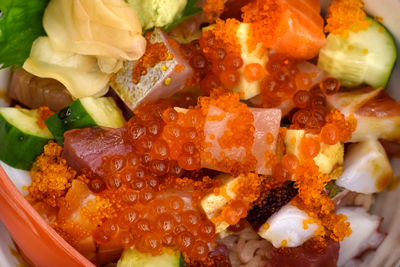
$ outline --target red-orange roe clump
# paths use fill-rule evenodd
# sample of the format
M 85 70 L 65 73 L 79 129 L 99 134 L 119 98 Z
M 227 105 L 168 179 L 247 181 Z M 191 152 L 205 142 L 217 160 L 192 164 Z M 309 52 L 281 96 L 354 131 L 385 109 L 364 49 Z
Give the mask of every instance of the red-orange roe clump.
M 200 82 L 201 91 L 209 94 L 209 93 L 217 88 L 221 85 L 230 87 L 236 85 L 239 81 L 239 74 L 238 69 L 243 65 L 243 61 L 241 57 L 241 47 L 237 37 L 236 32 L 240 24 L 240 22 L 234 19 L 229 19 L 225 21 L 218 19 L 215 26 L 212 30 L 208 30 L 203 33 L 200 39 L 200 46 L 209 64 L 210 68 L 205 71 L 205 75 L 200 80 L 205 80 Z
M 259 42 L 263 43 L 267 47 L 271 47 L 275 39 L 275 30 L 279 24 L 280 18 L 283 12 L 282 5 L 280 5 L 278 1 L 274 0 L 256 0 L 251 2 L 242 8 L 243 15 L 242 13 L 243 22 L 247 23 L 251 23 L 250 36 L 253 36 L 253 38 L 249 38 L 249 47 L 250 51 L 254 50 Z
M 291 154 L 285 154 L 282 158 L 282 165 L 288 172 L 293 174 L 299 165 L 299 160 L 295 155 Z
M 162 135 L 163 139 L 169 144 L 170 158 L 176 160 L 181 168 L 188 170 L 195 170 L 200 168 L 201 161 L 211 162 L 217 167 L 228 172 L 240 173 L 249 171 L 254 169 L 256 162 L 254 157 L 251 152 L 254 136 L 253 116 L 246 104 L 241 103 L 239 95 L 223 89 L 212 92 L 210 97 L 200 97 L 198 105 L 187 110 L 179 112 L 172 108 L 165 110 L 163 114 L 163 121 L 165 124 Z M 233 118 L 227 122 L 227 128 L 223 134 L 217 141 L 222 149 L 230 149 L 233 147 L 244 147 L 246 150 L 246 158 L 240 162 L 226 158 L 220 161 L 212 157 L 211 153 L 205 152 L 205 149 L 211 145 L 205 142 L 204 129 L 206 120 L 223 120 L 227 114 L 231 114 Z M 217 107 L 223 111 L 219 116 L 207 116 L 210 106 Z
M 298 189 L 298 195 L 292 200 L 292 204 L 305 211 L 312 217 L 318 221 L 327 231 L 328 236 L 335 241 L 340 241 L 351 234 L 350 223 L 345 222 L 346 218 L 344 215 L 334 213 L 335 208 L 333 202 L 324 191 L 324 188 L 327 182 L 329 182 L 331 178 L 328 174 L 323 174 L 318 172 L 318 167 L 312 159 L 304 161 L 296 170 L 294 175 Z M 318 234 L 325 235 L 324 231 L 322 231 Z
M 206 0 L 202 7 L 203 10 L 206 15 L 207 19 L 211 21 L 217 17 L 224 12 L 225 8 L 225 1 L 223 0 Z
M 293 97 L 293 101 L 296 107 L 301 108 L 306 108 L 310 106 L 311 97 L 311 93 L 308 91 L 304 90 L 300 90 L 296 92 Z
M 141 76 L 147 74 L 147 68 L 154 67 L 158 63 L 166 60 L 170 58 L 172 54 L 169 53 L 168 49 L 163 42 L 156 43 L 152 43 L 148 40 L 150 40 L 150 31 L 146 35 L 147 44 L 145 53 L 135 64 L 132 71 L 132 80 L 135 84 L 139 83 Z
M 221 215 L 223 220 L 229 224 L 234 225 L 238 223 L 240 219 L 246 217 L 247 213 L 248 205 L 244 202 L 240 200 L 232 200 L 223 210 Z
M 226 70 L 220 73 L 219 78 L 222 84 L 226 86 L 234 86 L 238 83 L 240 78 L 240 74 L 237 71 L 233 70 Z
M 114 169 L 113 173 L 108 173 L 108 177 L 118 176 L 126 169 L 131 170 L 132 182 L 122 184 L 119 188 L 111 187 L 99 193 L 102 199 L 108 200 L 113 206 L 109 208 L 114 212 L 115 216 L 109 220 L 106 220 L 95 232 L 96 243 L 105 244 L 119 239 L 121 247 L 133 246 L 140 251 L 157 255 L 161 253 L 163 247 L 174 246 L 191 258 L 198 260 L 202 260 L 204 256 L 208 255 L 209 249 L 208 245 L 215 241 L 215 227 L 202 213 L 197 207 L 200 200 L 203 196 L 212 191 L 214 187 L 220 185 L 207 178 L 200 181 L 196 181 L 186 178 L 182 179 L 169 176 L 163 182 L 162 178 L 159 184 L 152 184 L 151 168 L 142 164 L 133 169 L 128 164 L 120 170 Z M 206 244 L 204 254 L 192 249 L 198 244 Z M 139 168 L 145 174 L 136 175 Z M 125 162 L 129 161 L 129 156 L 125 156 Z
M 306 129 L 314 133 L 318 133 L 323 125 L 325 124 L 325 118 L 329 110 L 326 107 L 326 98 L 324 94 L 318 86 L 313 88 L 309 91 L 299 90 L 293 97 L 293 103 L 300 109 L 294 113 L 291 120 L 293 124 L 291 126 L 292 129 Z
M 237 37 L 236 33 L 240 24 L 239 20 L 233 19 L 228 19 L 225 21 L 218 19 L 212 32 L 215 38 L 215 44 L 214 48 L 205 46 L 204 47 L 202 42 L 200 43 L 204 53 L 208 56 L 208 55 L 212 55 L 213 59 L 217 57 L 217 48 L 224 48 L 227 54 L 237 56 L 241 54 L 241 46 Z M 210 50 L 214 50 L 213 52 Z
M 162 136 L 168 145 L 171 159 L 176 160 L 180 167 L 187 170 L 193 170 L 200 169 L 201 165 L 200 166 L 201 161 L 200 157 L 201 145 L 203 133 L 202 133 L 204 122 L 204 117 L 201 111 L 197 108 L 190 109 L 186 113 L 182 112 L 177 113 L 174 109 L 170 108 L 163 113 L 163 119 L 166 124 L 163 130 Z
M 325 31 L 341 35 L 344 37 L 348 37 L 350 32 L 356 32 L 367 29 L 371 22 L 366 19 L 366 14 L 363 9 L 364 4 L 362 0 L 333 0 L 331 4 L 327 10 L 327 19 L 326 17 L 327 24 L 325 27 Z
M 56 207 L 58 199 L 64 196 L 71 185 L 72 180 L 76 177 L 76 171 L 69 167 L 65 159 L 61 158 L 62 147 L 51 141 L 46 145 L 44 147 L 44 153 L 37 158 L 30 173 L 32 180 L 32 184 L 27 189 L 29 193 L 29 197 L 32 199 L 42 201 L 52 207 Z
M 338 138 L 340 142 L 344 142 L 350 140 L 353 132 L 354 132 L 357 126 L 357 121 L 351 113 L 347 119 L 344 116 L 339 110 L 334 109 L 330 111 L 330 113 L 326 115 L 326 123 L 329 123 L 337 127 L 339 134 Z
M 50 108 L 46 106 L 42 106 L 44 107 L 39 107 L 38 112 L 38 117 L 37 124 L 41 129 L 45 129 L 46 127 L 45 120 L 51 116 L 55 113 L 54 111 L 50 110 Z
M 302 156 L 304 156 L 306 158 L 313 158 L 318 155 L 318 154 L 320 151 L 320 144 L 318 140 L 311 138 L 307 137 L 303 137 L 300 144 L 300 149 Z
M 266 65 L 266 70 L 268 74 L 262 80 L 260 86 L 260 90 L 262 95 L 262 99 L 263 107 L 267 108 L 276 107 L 280 105 L 284 100 L 292 98 L 293 94 L 297 91 L 296 82 L 296 75 L 300 74 L 296 65 L 296 61 L 289 59 L 282 55 L 278 54 L 270 54 L 269 59 Z
M 339 91 L 340 87 L 340 82 L 336 78 L 330 77 L 325 77 L 320 83 L 320 88 L 324 94 L 328 96 L 336 94 Z
M 251 63 L 253 64 L 247 64 L 244 68 L 244 76 L 246 80 L 250 82 L 259 80 L 263 77 L 265 73 L 265 69 L 260 64 L 256 63 Z
M 227 128 L 223 134 L 218 140 L 220 147 L 224 149 L 230 149 L 234 147 L 244 147 L 246 152 L 245 158 L 240 162 L 233 160 L 225 159 L 221 162 L 217 162 L 207 153 L 202 153 L 202 159 L 208 162 L 214 162 L 215 165 L 226 172 L 238 174 L 242 173 L 246 173 L 254 169 L 256 164 L 256 160 L 252 153 L 252 146 L 254 142 L 254 118 L 247 105 L 240 102 L 240 95 L 227 91 L 225 94 L 220 91 L 216 91 L 209 97 L 205 97 L 199 98 L 199 103 L 203 114 L 206 116 L 211 105 L 223 110 L 222 115 L 229 114 L 235 117 L 227 122 Z M 202 152 L 209 144 L 203 142 L 202 147 L 203 147 Z M 214 119 L 220 120 L 224 118 L 223 117 Z
M 328 123 L 323 127 L 322 128 L 320 134 L 320 138 L 321 142 L 322 142 L 329 145 L 333 145 L 339 142 L 339 129 L 333 124 Z

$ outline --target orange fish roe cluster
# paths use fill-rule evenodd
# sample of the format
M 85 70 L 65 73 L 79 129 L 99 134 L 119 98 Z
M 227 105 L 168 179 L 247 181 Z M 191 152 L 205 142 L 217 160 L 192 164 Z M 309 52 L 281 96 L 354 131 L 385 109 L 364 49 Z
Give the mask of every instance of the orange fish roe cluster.
M 217 17 L 224 12 L 225 8 L 225 0 L 206 0 L 202 7 L 203 10 L 208 20 L 212 21 Z
M 334 212 L 335 208 L 333 202 L 324 191 L 324 188 L 327 182 L 329 182 L 331 178 L 328 174 L 323 174 L 318 172 L 318 167 L 312 159 L 306 160 L 296 169 L 295 174 L 296 185 L 298 188 L 298 195 L 292 200 L 292 204 L 305 211 L 312 217 L 319 220 L 321 225 L 325 227 L 330 238 L 336 241 L 340 241 L 351 234 L 350 223 L 345 222 L 346 218 L 345 216 Z M 324 232 L 319 233 L 324 235 Z
M 201 157 L 200 153 L 201 149 L 201 143 L 203 138 L 204 117 L 199 108 L 195 108 L 187 110 L 184 112 L 177 112 L 174 108 L 169 108 L 163 114 L 163 118 L 165 125 L 162 135 L 164 140 L 166 141 L 169 147 L 170 157 L 178 162 L 179 166 L 187 170 L 191 170 L 200 169 L 201 165 Z
M 230 149 L 233 147 L 245 147 L 247 151 L 251 151 L 252 146 L 254 142 L 254 118 L 247 105 L 240 102 L 238 93 L 231 96 L 223 96 L 209 103 L 210 105 L 214 105 L 222 109 L 227 113 L 234 114 L 236 115 L 234 119 L 230 120 L 227 124 L 227 128 L 224 133 L 223 136 L 218 139 L 221 148 L 226 148 Z
M 173 55 L 169 53 L 168 49 L 163 42 L 152 43 L 148 40 L 150 40 L 150 31 L 146 35 L 147 44 L 145 53 L 141 58 L 137 60 L 133 68 L 132 73 L 132 80 L 135 84 L 139 83 L 141 76 L 147 74 L 147 68 L 151 68 L 155 66 L 158 62 L 164 61 L 168 59 Z
M 268 73 L 265 78 L 261 81 L 260 90 L 262 97 L 262 107 L 267 108 L 278 107 L 283 102 L 292 98 L 297 91 L 310 87 L 312 79 L 315 74 L 311 73 L 303 73 L 298 70 L 296 61 L 280 54 L 270 54 L 269 59 L 266 65 L 266 72 Z
M 243 174 L 235 178 L 235 183 L 230 190 L 235 196 L 235 198 L 231 198 L 230 194 L 228 194 L 226 188 L 217 188 L 214 190 L 214 194 L 223 196 L 228 202 L 226 206 L 219 212 L 213 216 L 211 220 L 216 224 L 223 222 L 227 223 L 230 225 L 236 225 L 241 219 L 246 217 L 250 204 L 258 199 L 263 189 L 263 183 L 262 185 L 263 178 L 254 173 L 249 173 L 243 176 Z
M 215 26 L 212 30 L 208 30 L 203 33 L 200 39 L 200 45 L 202 50 L 210 65 L 210 66 L 200 83 L 200 88 L 204 94 L 209 94 L 214 89 L 222 85 L 228 87 L 236 85 L 239 81 L 240 77 L 238 70 L 243 64 L 243 60 L 241 57 L 241 47 L 236 34 L 238 28 L 240 24 L 240 22 L 234 19 L 229 19 L 225 21 L 218 20 Z
M 56 207 L 58 199 L 64 196 L 69 188 L 71 187 L 71 182 L 76 176 L 76 171 L 69 167 L 68 166 L 66 160 L 61 157 L 62 148 L 56 143 L 51 141 L 46 145 L 44 147 L 44 153 L 39 156 L 34 163 L 34 164 L 30 173 L 32 180 L 32 184 L 27 189 L 31 198 L 42 201 L 52 207 Z
M 238 39 L 236 33 L 239 27 L 240 23 L 237 19 L 232 19 L 222 20 L 218 19 L 213 29 L 211 30 L 215 38 L 215 48 L 224 47 L 228 54 L 235 55 L 239 55 L 241 52 L 241 46 Z M 211 47 L 204 45 L 201 41 L 202 48 L 205 54 L 215 58 L 218 55 L 215 53 L 213 53 Z M 209 38 L 208 41 L 212 41 Z M 208 39 L 204 40 L 205 41 Z
M 174 71 L 177 73 L 179 73 L 185 69 L 185 65 L 178 64 L 174 67 Z
M 186 191 L 180 190 L 174 190 L 175 188 L 169 184 L 160 185 L 161 190 L 156 187 L 152 187 L 150 183 L 143 182 L 142 184 L 138 183 L 130 187 L 124 186 L 116 190 L 110 188 L 100 193 L 101 197 L 109 200 L 117 212 L 117 216 L 106 220 L 101 226 L 97 228 L 94 236 L 97 243 L 102 244 L 106 244 L 114 239 L 120 240 L 120 247 L 126 247 L 135 246 L 139 251 L 156 255 L 161 253 L 163 247 L 175 247 L 193 259 L 201 260 L 205 258 L 209 251 L 209 244 L 213 243 L 215 239 L 215 227 L 195 206 L 190 192 L 195 189 L 186 186 Z
M 296 129 L 306 129 L 310 131 L 318 133 L 325 124 L 325 117 L 328 112 L 326 105 L 326 96 L 321 90 L 319 86 L 316 86 L 309 91 L 301 90 L 295 93 L 293 97 L 293 102 L 298 109 L 292 116 L 292 123 L 291 128 Z
M 236 147 L 241 147 L 245 149 L 246 153 L 245 157 L 240 162 L 224 157 L 224 153 L 221 150 L 223 159 L 219 160 L 215 159 L 211 153 L 206 149 L 212 146 L 212 143 L 203 141 L 201 153 L 201 158 L 206 162 L 211 163 L 217 167 L 218 169 L 235 175 L 248 172 L 255 169 L 256 164 L 256 160 L 252 153 L 252 148 L 254 141 L 254 118 L 247 105 L 240 102 L 240 95 L 231 92 L 221 93 L 221 91 L 215 91 L 208 97 L 199 98 L 199 103 L 203 116 L 207 116 L 206 120 L 215 120 L 220 121 L 224 119 L 224 116 L 217 118 L 211 118 L 207 115 L 211 107 L 220 109 L 225 116 L 232 116 L 233 118 L 227 122 L 227 126 L 222 136 L 218 139 L 218 143 L 221 149 L 226 149 L 230 150 Z
M 335 131 L 334 135 L 337 135 L 337 138 L 339 142 L 344 142 L 350 140 L 353 132 L 354 132 L 357 126 L 357 121 L 354 116 L 353 114 L 350 114 L 346 121 L 346 119 L 344 115 L 338 110 L 336 109 L 332 109 L 329 114 L 327 114 L 325 119 L 331 130 L 329 131 Z M 324 138 L 324 136 L 322 132 L 321 138 L 327 140 L 331 139 L 333 137 L 329 136 L 327 137 L 329 138 Z
M 259 177 L 257 174 L 253 173 L 249 173 L 246 175 L 241 175 L 239 180 L 235 184 L 231 190 L 237 195 L 236 199 L 243 200 L 249 203 L 256 201 L 259 197 L 261 193 L 262 187 L 263 177 Z
M 356 32 L 367 29 L 371 22 L 366 19 L 366 14 L 363 9 L 364 4 L 362 0 L 333 0 L 327 11 L 327 19 L 326 17 L 327 24 L 325 28 L 325 32 L 330 32 L 334 34 L 338 34 L 344 37 L 348 37 L 350 32 Z
M 37 124 L 41 129 L 45 129 L 46 127 L 45 121 L 48 117 L 52 116 L 55 112 L 51 110 L 50 109 L 49 107 L 45 106 L 41 107 L 39 107 L 38 112 L 38 117 Z
M 199 208 L 199 202 L 207 194 L 213 191 L 215 187 L 220 185 L 220 181 L 203 176 L 200 180 L 194 180 L 187 178 L 179 178 L 184 174 L 181 165 L 188 169 L 192 167 L 188 159 L 196 150 L 196 145 L 190 141 L 199 139 L 197 127 L 201 123 L 194 118 L 201 113 L 200 108 L 190 110 L 181 116 L 172 107 L 176 105 L 173 101 L 161 100 L 155 103 L 148 103 L 140 106 L 126 126 L 128 133 L 123 137 L 125 142 L 132 144 L 133 152 L 123 155 L 117 155 L 105 157 L 102 164 L 102 177 L 91 176 L 86 181 L 90 190 L 96 195 L 95 199 L 81 209 L 81 214 L 96 226 L 93 235 L 95 241 L 98 246 L 112 246 L 118 248 L 123 248 L 133 246 L 140 251 L 156 255 L 161 253 L 163 247 L 175 247 L 192 259 L 197 260 L 205 259 L 209 252 L 212 244 L 215 240 L 215 227 L 205 216 Z M 71 225 L 61 224 L 59 229 L 76 229 L 67 232 L 66 237 L 73 242 L 79 241 L 87 236 L 87 231 L 72 221 Z M 174 124 L 182 128 L 167 130 Z M 165 137 L 174 138 L 171 146 Z M 174 147 L 178 143 L 182 145 L 178 152 Z M 182 158 L 186 159 L 182 164 Z M 191 127 L 191 131 L 186 130 Z M 176 155 L 177 160 L 173 159 Z
M 193 70 L 193 75 L 184 83 L 188 86 L 198 86 L 200 82 L 206 75 L 210 71 L 212 66 L 207 60 L 200 46 L 199 40 L 194 40 L 190 43 L 181 45 L 180 49 L 183 56 L 189 63 Z
M 242 13 L 243 22 L 247 23 L 251 23 L 250 34 L 248 34 L 254 38 L 249 38 L 249 42 L 248 46 L 250 51 L 254 50 L 259 42 L 263 43 L 267 47 L 271 47 L 276 38 L 276 34 L 275 32 L 279 24 L 281 15 L 282 15 L 284 10 L 284 6 L 276 0 L 256 0 L 250 2 L 242 8 L 243 15 Z

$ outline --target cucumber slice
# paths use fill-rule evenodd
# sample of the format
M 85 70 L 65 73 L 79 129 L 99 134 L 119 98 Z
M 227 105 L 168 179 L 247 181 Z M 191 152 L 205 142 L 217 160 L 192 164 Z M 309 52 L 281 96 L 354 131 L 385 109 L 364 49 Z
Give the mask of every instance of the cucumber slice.
M 117 267 L 181 267 L 181 253 L 178 251 L 167 251 L 165 250 L 163 254 L 156 256 L 146 253 L 142 253 L 133 248 L 128 248 L 130 249 L 125 249 L 119 261 L 118 262 Z
M 47 127 L 54 136 L 59 144 L 63 146 L 64 140 L 64 132 L 71 129 L 80 128 L 85 128 L 95 126 L 101 126 L 114 128 L 118 128 L 124 126 L 125 120 L 121 111 L 117 106 L 114 100 L 109 97 L 105 97 L 97 98 L 87 97 L 76 100 L 68 106 L 45 120 Z
M 385 87 L 389 80 L 397 58 L 397 51 L 395 42 L 392 36 L 384 26 L 371 18 L 367 18 L 371 23 L 367 30 L 356 32 L 351 32 L 348 38 L 333 34 L 329 34 L 325 46 L 320 50 L 318 62 L 318 67 L 322 68 L 328 75 L 336 78 L 341 82 L 342 86 L 349 87 L 353 87 L 363 84 L 367 84 L 375 88 Z
M 43 152 L 43 148 L 53 136 L 47 128 L 41 129 L 37 123 L 39 115 L 37 110 L 29 110 L 18 108 L 0 108 L 0 160 L 13 167 L 19 169 L 30 170 L 33 163 L 37 156 Z

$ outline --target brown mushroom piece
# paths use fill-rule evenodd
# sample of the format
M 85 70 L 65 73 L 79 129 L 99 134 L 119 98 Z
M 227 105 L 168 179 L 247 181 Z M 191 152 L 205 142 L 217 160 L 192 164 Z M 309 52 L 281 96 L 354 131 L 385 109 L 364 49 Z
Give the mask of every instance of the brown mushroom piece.
M 19 102 L 29 108 L 37 108 L 41 106 L 48 106 L 52 110 L 57 112 L 72 102 L 72 98 L 66 89 L 65 86 L 56 80 L 48 78 L 41 78 L 33 75 L 22 69 L 17 69 L 12 74 L 10 83 L 8 89 L 8 97 Z

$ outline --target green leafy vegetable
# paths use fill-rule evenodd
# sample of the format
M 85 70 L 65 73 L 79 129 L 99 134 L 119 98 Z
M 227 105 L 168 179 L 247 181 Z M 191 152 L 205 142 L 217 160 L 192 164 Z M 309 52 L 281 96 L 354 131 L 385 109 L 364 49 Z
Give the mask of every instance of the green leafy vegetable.
M 176 26 L 181 23 L 188 19 L 194 15 L 202 11 L 202 9 L 198 7 L 196 7 L 196 5 L 199 0 L 188 0 L 188 2 L 182 14 L 183 15 L 173 22 L 163 27 L 163 31 L 168 32 Z
M 0 21 L 0 68 L 5 68 L 11 66 L 15 68 L 20 68 L 29 56 L 32 44 L 37 37 L 45 34 L 42 24 L 42 17 L 49 0 L 1 0 L 0 3 L 1 16 Z
M 335 181 L 331 181 L 326 184 L 325 188 L 328 192 L 328 194 L 331 199 L 333 198 L 344 190 L 343 188 L 337 185 L 336 185 Z

